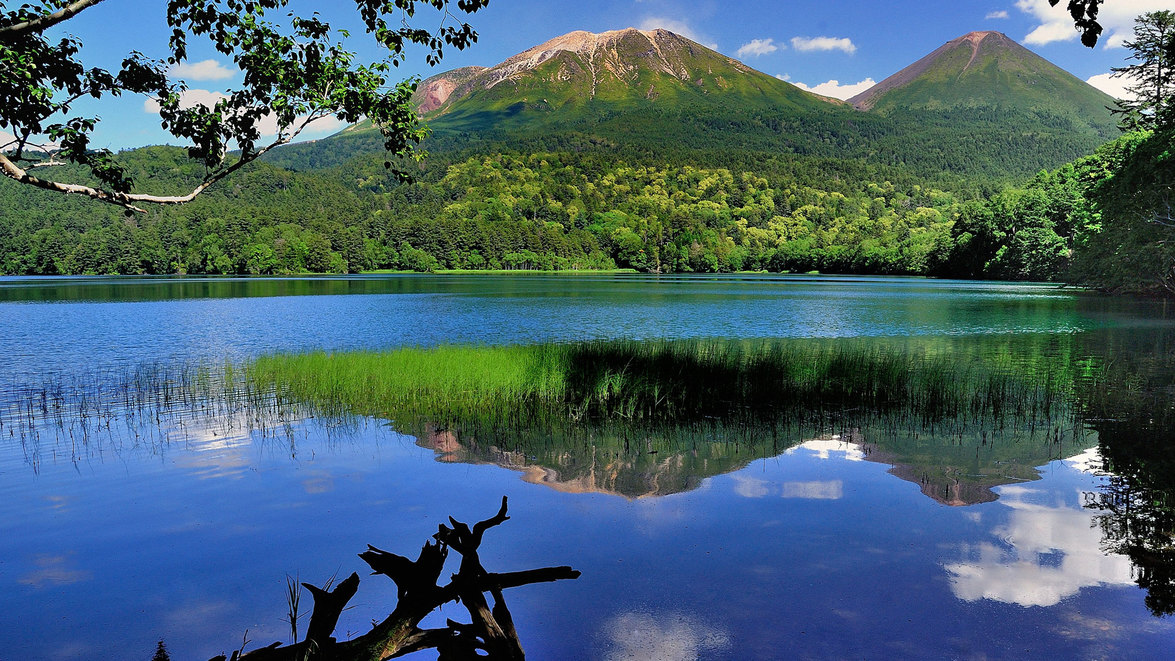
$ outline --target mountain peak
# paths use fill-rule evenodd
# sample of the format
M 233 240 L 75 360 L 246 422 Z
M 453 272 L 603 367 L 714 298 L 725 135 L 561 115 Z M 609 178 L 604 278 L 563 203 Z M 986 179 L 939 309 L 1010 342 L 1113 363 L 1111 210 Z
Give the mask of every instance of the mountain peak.
M 615 104 L 624 108 L 654 104 L 698 103 L 716 104 L 720 98 L 735 99 L 765 107 L 788 106 L 825 106 L 824 100 L 665 29 L 644 30 L 629 28 L 603 32 L 576 31 L 554 37 L 486 69 L 463 69 L 438 75 L 422 82 L 414 99 L 420 113 L 450 114 L 457 112 L 478 116 L 472 121 L 483 122 L 495 112 L 512 118 L 522 112 L 526 117 L 549 116 L 556 109 L 578 108 L 593 103 Z
M 629 27 L 624 29 L 595 33 L 587 31 L 575 31 L 555 37 L 516 56 L 521 57 L 533 56 L 554 51 L 569 51 L 579 53 L 587 53 L 627 37 L 641 36 L 651 41 L 673 33 L 661 29 L 649 31 Z
M 992 36 L 1007 39 L 1006 35 L 997 31 L 972 31 L 954 40 L 956 42 L 966 40 L 976 45 L 977 45 L 986 38 Z
M 575 31 L 556 37 L 516 55 L 489 70 L 490 78 L 485 84 L 488 89 L 505 80 L 511 80 L 526 72 L 534 70 L 551 60 L 567 54 L 585 63 L 596 83 L 601 76 L 612 76 L 622 80 L 629 78 L 634 65 L 632 59 L 639 58 L 645 68 L 654 69 L 682 80 L 688 80 L 690 73 L 681 63 L 681 51 L 693 52 L 704 47 L 665 29 L 641 30 L 629 28 L 599 33 Z M 596 85 L 592 85 L 592 94 L 594 98 Z
M 1043 109 L 1065 107 L 1066 111 L 1098 125 L 1099 130 L 1112 123 L 1104 109 L 1111 99 L 998 31 L 974 31 L 950 40 L 913 64 L 888 77 L 870 89 L 849 99 L 850 103 L 858 109 L 884 112 L 912 109 L 938 110 L 1016 105 L 1025 108 Z

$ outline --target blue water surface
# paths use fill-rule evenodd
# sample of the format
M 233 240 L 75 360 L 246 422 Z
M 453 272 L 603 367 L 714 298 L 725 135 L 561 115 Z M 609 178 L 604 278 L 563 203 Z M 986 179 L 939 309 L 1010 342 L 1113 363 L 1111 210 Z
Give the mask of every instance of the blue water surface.
M 489 517 L 508 495 L 511 519 L 486 535 L 481 561 L 494 572 L 566 564 L 584 572 L 577 581 L 521 587 L 506 593 L 527 655 L 535 659 L 1014 658 L 1168 658 L 1175 645 L 1175 623 L 1148 612 L 1129 559 L 1103 551 L 1095 514 L 1082 504 L 1106 482 L 1097 469 L 1096 437 L 1066 441 L 1062 458 L 1041 462 L 1028 480 L 1015 471 L 972 492 L 946 498 L 920 482 L 900 454 L 870 451 L 870 438 L 817 432 L 786 439 L 771 453 L 728 447 L 729 469 L 699 473 L 685 488 L 657 489 L 657 480 L 690 463 L 683 454 L 656 455 L 640 477 L 648 490 L 621 489 L 608 476 L 627 469 L 623 459 L 599 457 L 591 473 L 571 476 L 523 457 L 504 459 L 456 452 L 468 439 L 404 435 L 382 420 L 364 417 L 341 428 L 323 419 L 290 419 L 261 428 L 242 420 L 195 413 L 159 421 L 117 418 L 104 428 L 44 424 L 34 437 L 0 426 L 0 599 L 0 659 L 148 659 L 162 638 L 176 659 L 204 659 L 239 648 L 246 634 L 250 648 L 288 639 L 286 575 L 318 584 L 359 571 L 363 581 L 336 634 L 354 636 L 388 614 L 395 602 L 395 587 L 355 557 L 368 543 L 412 557 L 449 514 L 467 522 Z M 394 276 L 298 279 L 0 278 L 0 383 L 14 389 L 46 379 L 151 363 L 238 360 L 264 352 L 471 343 L 497 344 L 606 338 L 722 337 L 949 338 L 963 342 L 1024 336 L 1047 348 L 1049 339 L 1102 334 L 1154 345 L 1172 326 L 1162 304 L 1122 302 L 1052 286 L 881 278 L 749 276 Z M 468 617 L 452 603 L 432 623 Z

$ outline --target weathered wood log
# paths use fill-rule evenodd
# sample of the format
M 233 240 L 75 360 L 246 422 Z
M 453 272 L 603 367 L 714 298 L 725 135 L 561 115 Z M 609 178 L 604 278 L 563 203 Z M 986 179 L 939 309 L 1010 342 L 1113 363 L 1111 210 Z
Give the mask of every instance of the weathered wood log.
M 408 596 L 435 590 L 449 552 L 444 545 L 427 542 L 421 550 L 417 560 L 413 562 L 402 556 L 368 545 L 368 550 L 358 554 L 372 569 L 373 573 L 386 575 L 396 583 L 398 589 L 397 600 L 403 600 Z
M 520 661 L 525 657 L 512 617 L 505 602 L 502 590 L 536 583 L 579 578 L 580 572 L 564 566 L 503 573 L 488 573 L 481 564 L 478 552 L 485 532 L 508 520 L 506 497 L 496 515 L 471 527 L 450 517 L 450 526 L 440 525 L 433 542 L 425 543 L 416 561 L 369 545 L 359 556 L 371 567 L 373 573 L 386 575 L 397 585 L 397 603 L 390 615 L 367 632 L 349 641 L 336 642 L 333 635 L 341 613 L 358 589 L 360 578 L 354 573 L 330 591 L 303 583 L 315 599 L 305 641 L 283 647 L 278 643 L 240 655 L 241 661 L 380 661 L 427 649 L 437 649 L 438 660 L 484 658 L 505 661 Z M 460 600 L 473 621 L 467 624 L 449 620 L 443 629 L 419 629 L 419 622 L 445 603 Z M 451 547 L 461 555 L 460 568 L 443 587 L 438 583 Z M 486 591 L 493 597 L 493 608 L 486 599 Z
M 323 649 L 334 642 L 332 635 L 344 608 L 357 591 L 360 581 L 358 573 L 352 573 L 348 578 L 341 582 L 330 592 L 307 583 L 301 584 L 312 593 L 314 602 L 311 616 L 307 629 L 305 641 L 308 645 Z

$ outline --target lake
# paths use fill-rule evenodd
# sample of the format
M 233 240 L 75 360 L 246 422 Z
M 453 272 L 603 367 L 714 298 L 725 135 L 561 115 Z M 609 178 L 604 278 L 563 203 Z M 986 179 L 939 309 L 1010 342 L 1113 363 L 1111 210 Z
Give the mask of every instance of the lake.
M 1175 445 L 1162 411 L 1129 420 L 1108 416 L 1047 432 L 1026 428 L 936 430 L 922 425 L 793 425 L 767 439 L 704 426 L 679 435 L 637 431 L 623 448 L 550 433 L 539 444 L 502 435 L 492 445 L 444 428 L 399 428 L 380 418 L 331 419 L 292 414 L 260 424 L 237 412 L 175 407 L 158 417 L 117 410 L 88 422 L 38 405 L 27 394 L 62 387 L 81 398 L 94 385 L 138 369 L 237 362 L 275 351 L 370 349 L 451 344 L 501 345 L 617 338 L 821 338 L 1007 357 L 1013 364 L 1119 366 L 1127 373 L 1169 384 L 1175 312 L 1159 302 L 1123 301 L 1049 285 L 818 276 L 402 275 L 306 278 L 0 278 L 0 530 L 0 659 L 149 659 L 161 639 L 176 659 L 200 659 L 288 640 L 286 577 L 320 585 L 358 571 L 363 581 L 335 634 L 350 638 L 392 611 L 397 589 L 355 557 L 369 544 L 412 557 L 448 515 L 470 522 L 490 517 L 508 495 L 511 520 L 487 533 L 480 559 L 493 572 L 568 564 L 583 573 L 578 580 L 518 587 L 505 594 L 523 645 L 533 659 L 960 658 L 1167 658 L 1175 645 L 1175 559 L 1168 457 Z M 451 603 L 432 624 L 468 616 Z M 1138 513 L 1120 505 L 1141 500 L 1157 505 Z

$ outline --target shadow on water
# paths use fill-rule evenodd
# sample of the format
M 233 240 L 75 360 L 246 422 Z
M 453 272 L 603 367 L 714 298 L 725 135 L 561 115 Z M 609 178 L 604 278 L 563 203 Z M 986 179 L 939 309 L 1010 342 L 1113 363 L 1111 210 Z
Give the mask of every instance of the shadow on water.
M 420 280 L 393 276 L 368 277 L 358 276 L 247 277 L 187 276 L 143 276 L 130 280 L 126 278 L 91 276 L 87 277 L 60 277 L 36 279 L 8 279 L 0 289 L 0 302 L 111 302 L 160 301 L 327 295 L 433 293 L 434 289 L 423 286 Z
M 1094 377 L 1086 378 L 1079 393 L 1087 426 L 1097 433 L 1106 481 L 1102 490 L 1085 494 L 1085 506 L 1096 513 L 1095 520 L 1101 531 L 1103 551 L 1128 556 L 1134 568 L 1136 583 L 1147 591 L 1146 606 L 1155 616 L 1175 616 L 1175 350 L 1171 337 L 1157 336 L 1147 352 L 1130 351 L 1119 342 L 1105 341 L 1096 348 L 1107 366 Z

